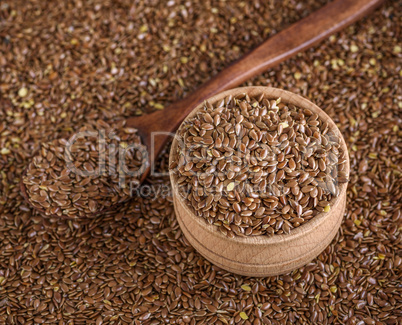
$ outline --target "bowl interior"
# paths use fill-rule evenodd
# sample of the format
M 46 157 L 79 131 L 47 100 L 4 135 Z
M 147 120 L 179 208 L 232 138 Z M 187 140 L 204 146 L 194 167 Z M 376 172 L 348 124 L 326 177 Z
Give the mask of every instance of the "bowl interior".
M 240 87 L 223 92 L 208 99 L 211 104 L 223 99 L 230 95 L 237 96 L 245 93 L 252 97 L 256 97 L 263 93 L 265 98 L 270 99 L 274 99 L 281 98 L 281 102 L 294 105 L 301 108 L 307 108 L 318 115 L 321 120 L 327 122 L 331 131 L 338 136 L 342 150 L 346 153 L 347 158 L 345 170 L 348 176 L 350 167 L 347 148 L 343 137 L 333 120 L 320 108 L 308 100 L 291 92 L 280 89 L 268 87 Z M 329 213 L 319 213 L 310 220 L 300 226 L 290 230 L 289 234 L 275 234 L 271 236 L 262 235 L 241 237 L 237 236 L 230 238 L 217 231 L 216 226 L 207 223 L 203 218 L 196 216 L 192 207 L 187 204 L 178 192 L 177 183 L 177 175 L 170 170 L 170 176 L 174 194 L 177 200 L 181 201 L 186 209 L 186 213 L 192 215 L 203 227 L 208 232 L 214 233 L 215 236 L 221 236 L 223 240 L 228 240 L 236 242 L 267 245 L 296 238 L 304 235 L 308 231 L 312 231 L 327 218 L 332 215 Z M 346 195 L 347 183 L 341 183 L 339 186 L 339 195 L 335 197 L 329 202 L 331 209 L 335 209 L 340 205 L 341 199 Z M 178 145 L 178 141 L 174 138 L 171 149 L 169 159 L 169 164 L 176 159 Z M 180 129 L 186 121 L 190 119 L 199 111 L 203 108 L 204 103 L 201 103 L 190 113 L 182 123 L 179 128 Z

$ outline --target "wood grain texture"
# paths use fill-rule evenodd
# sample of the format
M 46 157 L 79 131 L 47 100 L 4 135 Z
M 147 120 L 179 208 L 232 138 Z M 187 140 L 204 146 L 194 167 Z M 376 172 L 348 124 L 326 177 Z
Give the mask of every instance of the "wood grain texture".
M 283 235 L 239 237 L 229 238 L 220 233 L 215 226 L 206 223 L 204 219 L 197 217 L 179 194 L 175 174 L 170 174 L 173 191 L 175 210 L 178 221 L 183 232 L 190 244 L 207 259 L 221 268 L 234 273 L 250 276 L 270 276 L 288 272 L 309 262 L 327 247 L 338 231 L 346 207 L 346 183 L 340 185 L 340 195 L 331 201 L 331 210 L 327 213 L 321 213 L 301 226 L 291 230 L 290 234 Z M 329 129 L 339 136 L 342 148 L 347 154 L 347 148 L 343 138 L 338 128 L 325 112 L 305 98 L 284 90 L 266 87 L 245 87 L 226 91 L 209 99 L 212 104 L 229 95 L 238 95 L 242 93 L 247 93 L 252 97 L 264 93 L 265 98 L 274 99 L 281 97 L 282 102 L 309 109 L 318 114 L 321 119 L 329 124 Z M 174 139 L 170 154 L 170 163 L 175 158 L 178 147 L 178 141 Z M 204 105 L 200 104 L 189 114 L 188 119 L 194 116 Z M 349 172 L 349 157 L 345 171 Z
M 150 149 L 150 166 L 171 136 L 186 116 L 200 103 L 206 99 L 225 90 L 238 86 L 245 81 L 276 65 L 299 52 L 307 49 L 336 32 L 348 26 L 369 13 L 381 4 L 384 0 L 335 0 L 270 38 L 246 55 L 222 71 L 187 97 L 182 100 L 171 105 L 163 110 L 142 116 L 129 118 L 126 125 L 138 128 L 145 145 Z M 161 132 L 166 134 L 160 134 L 152 140 L 151 136 L 156 132 Z M 150 170 L 148 168 L 141 179 L 145 179 Z

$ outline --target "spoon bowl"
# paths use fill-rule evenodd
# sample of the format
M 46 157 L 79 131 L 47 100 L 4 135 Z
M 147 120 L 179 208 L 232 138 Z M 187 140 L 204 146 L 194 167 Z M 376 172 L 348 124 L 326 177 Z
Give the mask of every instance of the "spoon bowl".
M 21 180 L 19 184 L 21 194 L 30 207 L 35 210 L 39 213 L 48 217 L 52 217 L 56 218 L 67 219 L 71 220 L 72 219 L 88 219 L 95 218 L 100 215 L 102 214 L 116 209 L 124 203 L 115 204 L 98 212 L 87 214 L 83 217 L 78 215 L 74 217 L 68 216 L 63 214 L 59 215 L 51 214 L 47 214 L 45 210 L 34 206 L 29 198 L 29 193 L 28 195 L 27 189 L 23 181 L 23 177 L 26 176 L 27 172 L 27 168 L 23 171 Z

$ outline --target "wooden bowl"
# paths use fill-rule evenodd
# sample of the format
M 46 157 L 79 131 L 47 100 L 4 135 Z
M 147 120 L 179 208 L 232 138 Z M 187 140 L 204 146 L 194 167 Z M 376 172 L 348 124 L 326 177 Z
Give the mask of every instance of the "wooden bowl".
M 277 275 L 291 271 L 308 263 L 323 251 L 330 243 L 339 229 L 346 206 L 346 193 L 347 183 L 339 184 L 340 195 L 330 202 L 331 210 L 327 213 L 320 213 L 310 220 L 286 234 L 273 235 L 269 237 L 265 235 L 229 238 L 224 235 L 213 225 L 207 224 L 204 219 L 195 215 L 191 207 L 187 205 L 178 191 L 175 174 L 171 171 L 170 176 L 173 192 L 173 199 L 176 215 L 181 228 L 186 238 L 195 249 L 209 261 L 225 270 L 242 275 L 259 277 Z M 292 104 L 302 108 L 307 108 L 319 115 L 321 119 L 329 124 L 330 130 L 339 136 L 342 148 L 347 154 L 347 148 L 345 142 L 336 125 L 325 112 L 305 98 L 284 90 L 266 87 L 244 87 L 226 91 L 208 99 L 212 104 L 230 95 L 234 96 L 246 93 L 252 98 L 264 93 L 265 98 L 274 99 L 281 97 L 281 102 Z M 170 164 L 177 153 L 178 142 L 174 139 L 170 154 Z M 203 107 L 201 103 L 189 114 L 186 120 L 191 118 Z M 347 175 L 349 172 L 349 160 L 347 157 L 346 168 Z

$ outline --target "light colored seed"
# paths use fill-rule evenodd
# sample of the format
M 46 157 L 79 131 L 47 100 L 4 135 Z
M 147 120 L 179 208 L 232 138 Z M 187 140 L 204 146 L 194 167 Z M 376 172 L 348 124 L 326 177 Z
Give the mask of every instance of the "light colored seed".
M 229 183 L 227 186 L 227 190 L 229 191 L 233 191 L 234 187 L 235 187 L 235 183 L 233 182 Z
M 251 287 L 249 285 L 245 284 L 244 284 L 240 287 L 245 291 L 251 291 Z
M 23 88 L 20 88 L 18 92 L 18 96 L 23 98 L 27 96 L 28 94 L 28 89 L 25 87 L 21 87 Z

